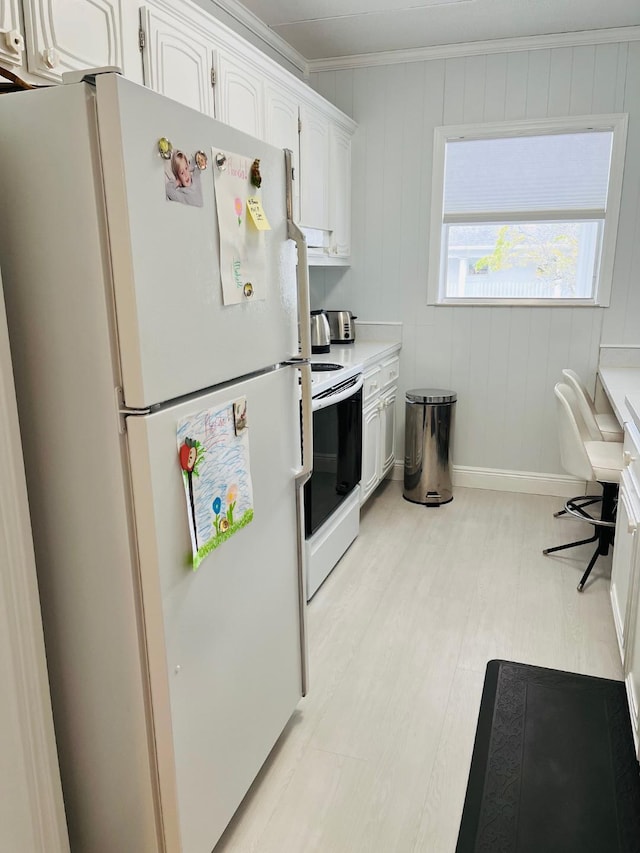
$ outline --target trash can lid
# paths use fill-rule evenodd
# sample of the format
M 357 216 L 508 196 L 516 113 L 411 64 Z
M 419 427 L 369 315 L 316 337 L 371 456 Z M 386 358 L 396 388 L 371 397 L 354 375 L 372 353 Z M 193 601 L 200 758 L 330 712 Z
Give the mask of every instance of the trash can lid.
M 422 388 L 420 389 L 413 389 L 406 392 L 406 397 L 407 401 L 420 404 L 433 404 L 452 403 L 457 401 L 457 393 L 449 390 L 430 388 Z

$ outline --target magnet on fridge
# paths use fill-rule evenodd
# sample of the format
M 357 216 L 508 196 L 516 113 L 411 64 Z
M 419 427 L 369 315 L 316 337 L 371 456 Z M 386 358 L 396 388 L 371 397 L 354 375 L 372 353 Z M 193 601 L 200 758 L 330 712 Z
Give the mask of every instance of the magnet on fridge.
M 215 158 L 215 164 L 219 171 L 226 171 L 226 165 L 227 159 L 225 153 L 219 152 Z
M 251 168 L 251 174 L 250 179 L 253 186 L 260 188 L 262 182 L 262 178 L 260 172 L 260 159 L 256 158 L 253 162 Z
M 163 159 L 170 159 L 172 155 L 173 146 L 169 139 L 165 137 L 159 139 L 157 144 L 160 155 Z
M 252 283 L 248 282 L 244 284 L 243 291 L 245 297 L 250 297 L 252 296 L 254 291 Z
M 199 150 L 194 154 L 195 163 L 198 169 L 202 171 L 206 169 L 208 164 L 208 160 L 207 156 L 203 151 Z
M 243 430 L 247 428 L 247 402 L 246 397 L 241 397 L 233 403 L 234 430 L 236 435 L 239 435 Z M 229 500 L 235 500 L 235 490 L 233 486 L 228 497 Z

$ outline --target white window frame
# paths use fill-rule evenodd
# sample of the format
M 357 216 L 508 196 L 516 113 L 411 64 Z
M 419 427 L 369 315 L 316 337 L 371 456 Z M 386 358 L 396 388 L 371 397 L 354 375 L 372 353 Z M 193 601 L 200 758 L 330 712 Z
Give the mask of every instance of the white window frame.
M 628 114 L 619 113 L 593 116 L 584 116 L 436 127 L 434 133 L 427 300 L 428 305 L 468 305 L 571 306 L 605 307 L 609 305 L 619 217 L 627 134 Z M 446 143 L 450 140 L 500 138 L 577 132 L 591 130 L 612 130 L 613 134 L 608 194 L 600 256 L 596 271 L 596 282 L 593 299 L 516 298 L 497 298 L 445 297 L 444 292 L 444 270 L 446 262 L 443 249 L 444 239 L 443 211 Z

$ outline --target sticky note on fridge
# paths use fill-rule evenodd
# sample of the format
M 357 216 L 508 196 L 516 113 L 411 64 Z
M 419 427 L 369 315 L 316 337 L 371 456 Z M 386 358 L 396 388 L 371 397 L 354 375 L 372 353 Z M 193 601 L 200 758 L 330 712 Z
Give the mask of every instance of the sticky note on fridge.
M 256 228 L 261 231 L 266 230 L 271 230 L 270 226 L 263 209 L 260 199 L 256 196 L 247 198 L 247 209 Z

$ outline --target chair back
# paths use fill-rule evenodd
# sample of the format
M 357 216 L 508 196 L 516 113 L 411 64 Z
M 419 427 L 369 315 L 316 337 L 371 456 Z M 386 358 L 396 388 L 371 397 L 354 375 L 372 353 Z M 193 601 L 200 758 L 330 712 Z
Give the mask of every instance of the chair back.
M 557 383 L 554 388 L 557 404 L 560 453 L 563 467 L 567 473 L 588 481 L 596 480 L 595 475 L 584 445 L 585 441 L 591 440 L 589 430 L 584 420 L 574 389 L 565 383 Z
M 595 406 L 582 381 L 576 372 L 570 369 L 563 369 L 562 374 L 567 384 L 571 387 L 575 395 L 576 401 L 589 434 L 589 440 L 602 441 L 604 439 L 595 417 L 596 413 Z

